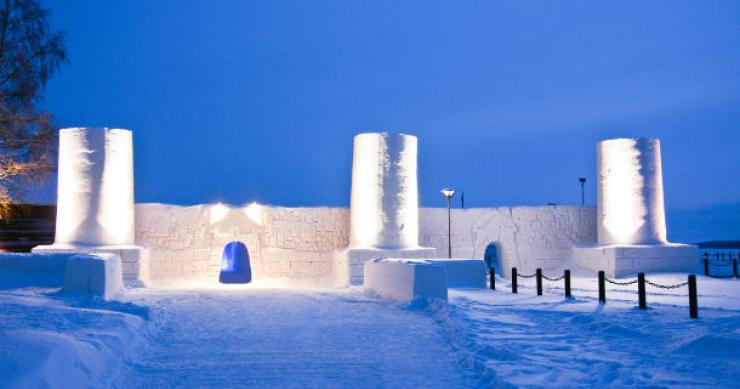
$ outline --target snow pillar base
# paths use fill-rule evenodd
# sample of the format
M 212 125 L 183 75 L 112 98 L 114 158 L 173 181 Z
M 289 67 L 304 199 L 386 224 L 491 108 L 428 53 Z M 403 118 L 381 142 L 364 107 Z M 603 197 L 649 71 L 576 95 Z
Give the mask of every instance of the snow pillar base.
M 448 287 L 457 288 L 487 288 L 487 267 L 483 259 L 441 259 L 436 258 L 425 260 L 427 262 L 444 266 L 446 270 Z
M 698 266 L 698 247 L 693 245 L 677 244 L 667 244 L 659 245 L 619 245 L 588 247 L 573 247 L 573 262 L 580 268 L 596 272 L 603 270 L 608 277 L 634 277 L 641 272 L 683 272 L 692 273 L 696 271 Z
M 336 258 L 336 278 L 338 286 L 358 285 L 362 285 L 364 281 L 364 267 L 365 263 L 373 259 L 392 258 L 398 258 L 419 259 L 432 258 L 436 256 L 436 249 L 430 248 L 418 248 L 414 249 L 397 249 L 393 250 L 389 249 L 385 250 L 381 249 L 350 249 L 338 252 Z
M 32 253 L 68 253 L 91 254 L 104 254 L 106 253 L 115 254 L 120 258 L 123 280 L 137 280 L 143 283 L 147 282 L 149 278 L 149 250 L 138 246 L 101 246 L 77 247 L 66 245 L 46 245 L 44 246 L 38 246 L 32 249 Z
M 421 260 L 389 259 L 375 259 L 364 264 L 365 289 L 373 291 L 382 297 L 404 301 L 428 298 L 438 298 L 447 300 L 447 278 L 445 266 Z

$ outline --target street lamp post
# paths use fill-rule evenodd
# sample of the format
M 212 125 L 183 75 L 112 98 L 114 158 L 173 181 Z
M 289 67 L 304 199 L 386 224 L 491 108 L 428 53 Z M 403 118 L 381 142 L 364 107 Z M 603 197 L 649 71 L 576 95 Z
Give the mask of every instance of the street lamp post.
M 448 258 L 452 259 L 451 258 L 451 199 L 455 193 L 455 189 L 445 188 L 440 191 L 447 200 L 448 210 Z
M 584 187 L 586 180 L 586 178 L 584 177 L 580 177 L 579 180 L 581 188 L 581 205 L 582 207 L 586 204 L 585 203 Z

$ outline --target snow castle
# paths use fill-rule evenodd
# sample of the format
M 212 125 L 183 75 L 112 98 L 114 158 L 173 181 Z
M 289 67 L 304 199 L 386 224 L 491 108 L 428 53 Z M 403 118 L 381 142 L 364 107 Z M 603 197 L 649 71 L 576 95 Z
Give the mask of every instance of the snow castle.
M 121 256 L 124 278 L 147 280 L 202 279 L 217 283 L 224 244 L 233 241 L 244 242 L 249 253 L 253 279 L 283 279 L 292 285 L 343 286 L 362 283 L 364 263 L 377 258 L 421 259 L 447 257 L 447 209 L 419 207 L 417 152 L 420 144 L 414 135 L 389 133 L 359 133 L 354 139 L 350 208 L 288 208 L 253 203 L 241 205 L 209 204 L 190 206 L 133 203 L 133 135 L 128 129 L 72 128 L 60 130 L 57 231 L 54 245 L 35 247 L 34 252 L 111 252 Z M 598 208 L 573 206 L 502 207 L 452 210 L 452 255 L 456 258 L 482 258 L 486 250 L 497 247 L 496 271 L 507 276 L 514 265 L 526 273 L 538 268 L 551 273 L 565 268 L 606 271 L 610 276 L 630 275 L 639 271 L 690 271 L 696 262 L 697 247 L 666 242 L 660 148 L 658 139 L 610 139 L 597 144 Z

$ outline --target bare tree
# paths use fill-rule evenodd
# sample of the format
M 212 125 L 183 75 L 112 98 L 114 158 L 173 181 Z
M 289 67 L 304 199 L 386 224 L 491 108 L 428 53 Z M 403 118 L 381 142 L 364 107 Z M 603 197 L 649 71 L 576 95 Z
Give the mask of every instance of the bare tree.
M 45 84 L 60 65 L 67 61 L 63 32 L 52 32 L 49 25 L 49 10 L 43 8 L 37 0 L 0 0 L 0 219 L 6 217 L 13 202 L 17 200 L 25 184 L 42 181 L 54 169 L 53 150 L 56 138 L 51 115 L 35 107 Z

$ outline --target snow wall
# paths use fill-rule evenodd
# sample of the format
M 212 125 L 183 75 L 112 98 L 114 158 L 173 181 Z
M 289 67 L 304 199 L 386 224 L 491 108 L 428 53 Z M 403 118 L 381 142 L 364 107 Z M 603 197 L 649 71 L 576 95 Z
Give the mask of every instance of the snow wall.
M 186 207 L 161 204 L 136 204 L 136 243 L 150 250 L 150 275 L 151 279 L 209 279 L 217 282 L 223 246 L 236 239 L 245 243 L 249 251 L 254 278 L 287 278 L 297 285 L 335 286 L 341 284 L 336 275 L 335 253 L 348 247 L 350 243 L 350 210 L 345 208 L 288 208 L 250 204 L 242 206 L 200 205 Z M 559 206 L 452 209 L 452 230 L 453 258 L 482 258 L 487 246 L 493 242 L 499 251 L 498 271 L 508 276 L 512 266 L 517 266 L 521 271 L 530 272 L 539 267 L 548 270 L 559 270 L 569 265 L 571 247 L 581 244 L 594 244 L 596 240 L 596 209 L 589 207 Z M 438 257 L 447 257 L 447 210 L 443 208 L 419 208 L 419 245 L 436 249 Z

